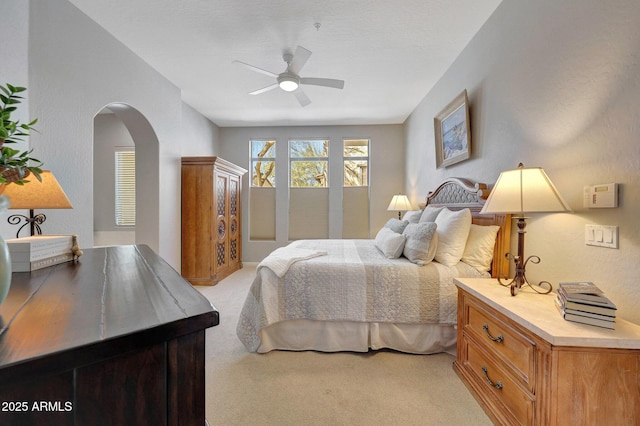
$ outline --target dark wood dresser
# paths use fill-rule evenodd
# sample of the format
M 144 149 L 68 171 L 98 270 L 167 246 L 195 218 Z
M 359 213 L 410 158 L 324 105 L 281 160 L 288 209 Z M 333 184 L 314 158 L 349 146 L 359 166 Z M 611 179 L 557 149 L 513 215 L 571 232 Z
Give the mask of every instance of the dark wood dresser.
M 0 425 L 205 425 L 205 329 L 219 324 L 219 315 L 216 309 L 169 265 L 145 245 L 88 249 L 76 263 L 70 262 L 28 273 L 14 273 L 8 298 L 0 307 Z

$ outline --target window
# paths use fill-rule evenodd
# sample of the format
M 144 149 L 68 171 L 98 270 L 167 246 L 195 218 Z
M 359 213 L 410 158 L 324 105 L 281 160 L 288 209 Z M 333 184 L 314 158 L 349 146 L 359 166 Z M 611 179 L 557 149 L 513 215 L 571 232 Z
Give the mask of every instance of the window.
M 275 169 L 276 165 L 275 158 L 275 140 L 251 140 L 251 164 L 252 172 L 251 187 L 275 187 L 276 183 L 275 178 Z
M 369 238 L 369 179 L 368 175 L 369 171 L 369 139 L 343 139 L 343 180 L 342 199 L 343 217 L 342 238 Z
M 359 139 L 355 140 L 344 140 L 343 156 L 344 170 L 344 186 L 347 187 L 368 186 L 368 154 L 369 140 L 365 139 Z
M 276 140 L 252 139 L 250 143 L 250 156 L 251 178 L 249 192 L 249 239 L 254 240 L 275 240 L 276 224 L 276 154 Z
M 115 223 L 119 226 L 135 226 L 136 209 L 135 174 L 135 151 L 128 147 L 117 147 L 115 154 Z
M 293 140 L 289 141 L 290 177 L 290 187 L 307 188 L 319 188 L 328 187 L 328 155 L 329 141 L 324 139 L 317 140 Z

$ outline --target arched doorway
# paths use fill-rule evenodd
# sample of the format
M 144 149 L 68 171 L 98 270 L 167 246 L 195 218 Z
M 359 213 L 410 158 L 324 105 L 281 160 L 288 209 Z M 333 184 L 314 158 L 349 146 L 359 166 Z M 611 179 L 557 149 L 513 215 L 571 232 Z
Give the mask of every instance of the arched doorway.
M 145 116 L 129 105 L 118 103 L 113 103 L 104 107 L 94 118 L 94 245 L 147 244 L 154 249 L 158 250 L 159 232 L 159 191 L 159 149 L 157 136 Z M 115 218 L 115 171 L 116 151 L 135 151 L 135 225 L 117 225 Z

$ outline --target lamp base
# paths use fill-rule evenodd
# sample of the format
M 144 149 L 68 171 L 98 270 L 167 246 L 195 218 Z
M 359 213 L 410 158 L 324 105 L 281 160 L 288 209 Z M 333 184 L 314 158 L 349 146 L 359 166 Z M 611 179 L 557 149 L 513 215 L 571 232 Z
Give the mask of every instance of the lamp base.
M 553 287 L 551 283 L 547 281 L 540 281 L 537 285 L 533 285 L 526 279 L 525 268 L 526 264 L 530 261 L 536 264 L 540 262 L 540 258 L 537 256 L 530 256 L 522 263 L 522 259 L 509 253 L 507 253 L 505 257 L 515 262 L 516 266 L 516 275 L 510 282 L 503 282 L 499 276 L 498 279 L 499 284 L 506 287 L 510 287 L 510 292 L 512 296 L 515 296 L 520 289 L 525 286 L 531 287 L 536 293 L 543 294 L 547 294 L 551 292 Z M 506 276 L 501 278 L 506 279 Z
M 526 217 L 517 217 L 518 237 L 518 253 L 516 256 L 508 252 L 505 256 L 506 258 L 514 261 L 515 265 L 516 275 L 511 281 L 506 283 L 501 280 L 507 277 L 497 278 L 500 285 L 510 287 L 511 296 L 515 296 L 522 287 L 528 285 L 536 292 L 540 294 L 549 294 L 552 290 L 552 285 L 547 281 L 541 281 L 535 286 L 529 283 L 526 277 L 525 271 L 527 263 L 530 261 L 535 264 L 540 263 L 540 258 L 537 256 L 530 256 L 524 261 L 524 235 L 526 232 Z
M 24 219 L 24 224 L 19 228 L 16 234 L 16 238 L 19 238 L 20 233 L 22 229 L 29 225 L 30 231 L 31 236 L 43 234 L 40 225 L 46 221 L 46 217 L 44 214 L 40 213 L 34 215 L 34 210 L 30 208 L 30 216 L 28 217 L 24 215 L 19 214 L 15 214 L 8 217 L 8 223 L 15 225 L 19 225 Z

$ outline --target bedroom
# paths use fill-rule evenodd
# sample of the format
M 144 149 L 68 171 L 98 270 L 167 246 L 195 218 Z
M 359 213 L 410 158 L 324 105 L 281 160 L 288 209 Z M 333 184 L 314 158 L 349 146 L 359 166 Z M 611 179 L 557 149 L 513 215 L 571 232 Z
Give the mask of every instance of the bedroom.
M 494 183 L 500 171 L 515 167 L 520 162 L 545 169 L 573 210 L 573 214 L 534 216 L 529 225 L 526 251 L 540 255 L 543 262 L 529 270 L 530 278 L 553 281 L 587 279 L 601 284 L 620 307 L 620 316 L 640 324 L 640 314 L 635 307 L 640 299 L 640 289 L 636 286 L 637 260 L 640 255 L 640 231 L 636 224 L 639 200 L 640 134 L 637 111 L 640 106 L 640 59 L 636 48 L 639 38 L 640 7 L 634 2 L 575 1 L 561 2 L 503 2 L 474 39 L 402 125 L 382 128 L 397 141 L 396 152 L 401 152 L 381 180 L 391 179 L 389 193 L 404 189 L 414 202 L 422 201 L 424 192 L 448 176 L 472 177 L 483 182 Z M 37 117 L 69 117 L 63 124 L 45 122 L 33 142 L 48 165 L 56 170 L 75 208 L 67 212 L 50 212 L 47 233 L 76 231 L 84 238 L 92 233 L 92 191 L 81 184 L 93 174 L 83 142 L 91 139 L 91 127 L 86 125 L 108 97 L 91 89 L 97 85 L 119 94 L 138 109 L 153 111 L 150 117 L 163 141 L 195 141 L 185 149 L 178 143 L 164 143 L 161 148 L 161 192 L 152 203 L 161 234 L 148 241 L 174 266 L 179 266 L 179 228 L 174 211 L 178 204 L 177 157 L 193 154 L 217 155 L 241 165 L 248 161 L 244 151 L 235 148 L 238 140 L 245 144 L 250 130 L 221 128 L 205 123 L 198 114 L 180 101 L 180 92 L 65 2 L 58 0 L 49 2 L 31 2 L 30 7 L 12 5 L 9 12 L 16 14 L 16 28 L 2 27 L 3 42 L 8 41 L 22 53 L 8 58 L 8 81 L 28 82 L 30 112 Z M 472 141 L 474 153 L 471 159 L 449 168 L 436 169 L 432 125 L 433 117 L 463 88 L 469 90 L 473 122 Z M 592 211 L 581 208 L 582 186 L 610 182 L 621 183 L 621 205 L 616 209 Z M 614 250 L 590 247 L 584 245 L 584 225 L 592 223 L 620 226 L 620 249 Z M 102 49 L 117 51 L 118 65 L 131 80 L 111 75 L 109 63 L 89 63 L 82 52 Z M 388 195 L 378 202 L 371 228 L 379 227 L 390 214 L 386 210 Z M 295 129 L 282 128 L 282 138 L 297 137 Z M 179 129 L 167 124 L 181 115 L 183 122 Z M 77 73 L 66 73 L 65 62 L 73 63 Z M 256 246 L 256 254 L 245 261 L 258 261 L 262 249 Z M 69 34 L 68 22 L 73 22 L 77 33 Z M 247 240 L 246 255 L 255 250 Z M 338 127 L 332 129 L 341 139 L 344 135 Z M 68 168 L 68 158 L 74 161 L 74 169 Z M 156 104 L 164 104 L 162 111 L 152 106 Z M 365 129 L 368 137 L 376 129 Z M 18 24 L 29 21 L 29 27 Z

